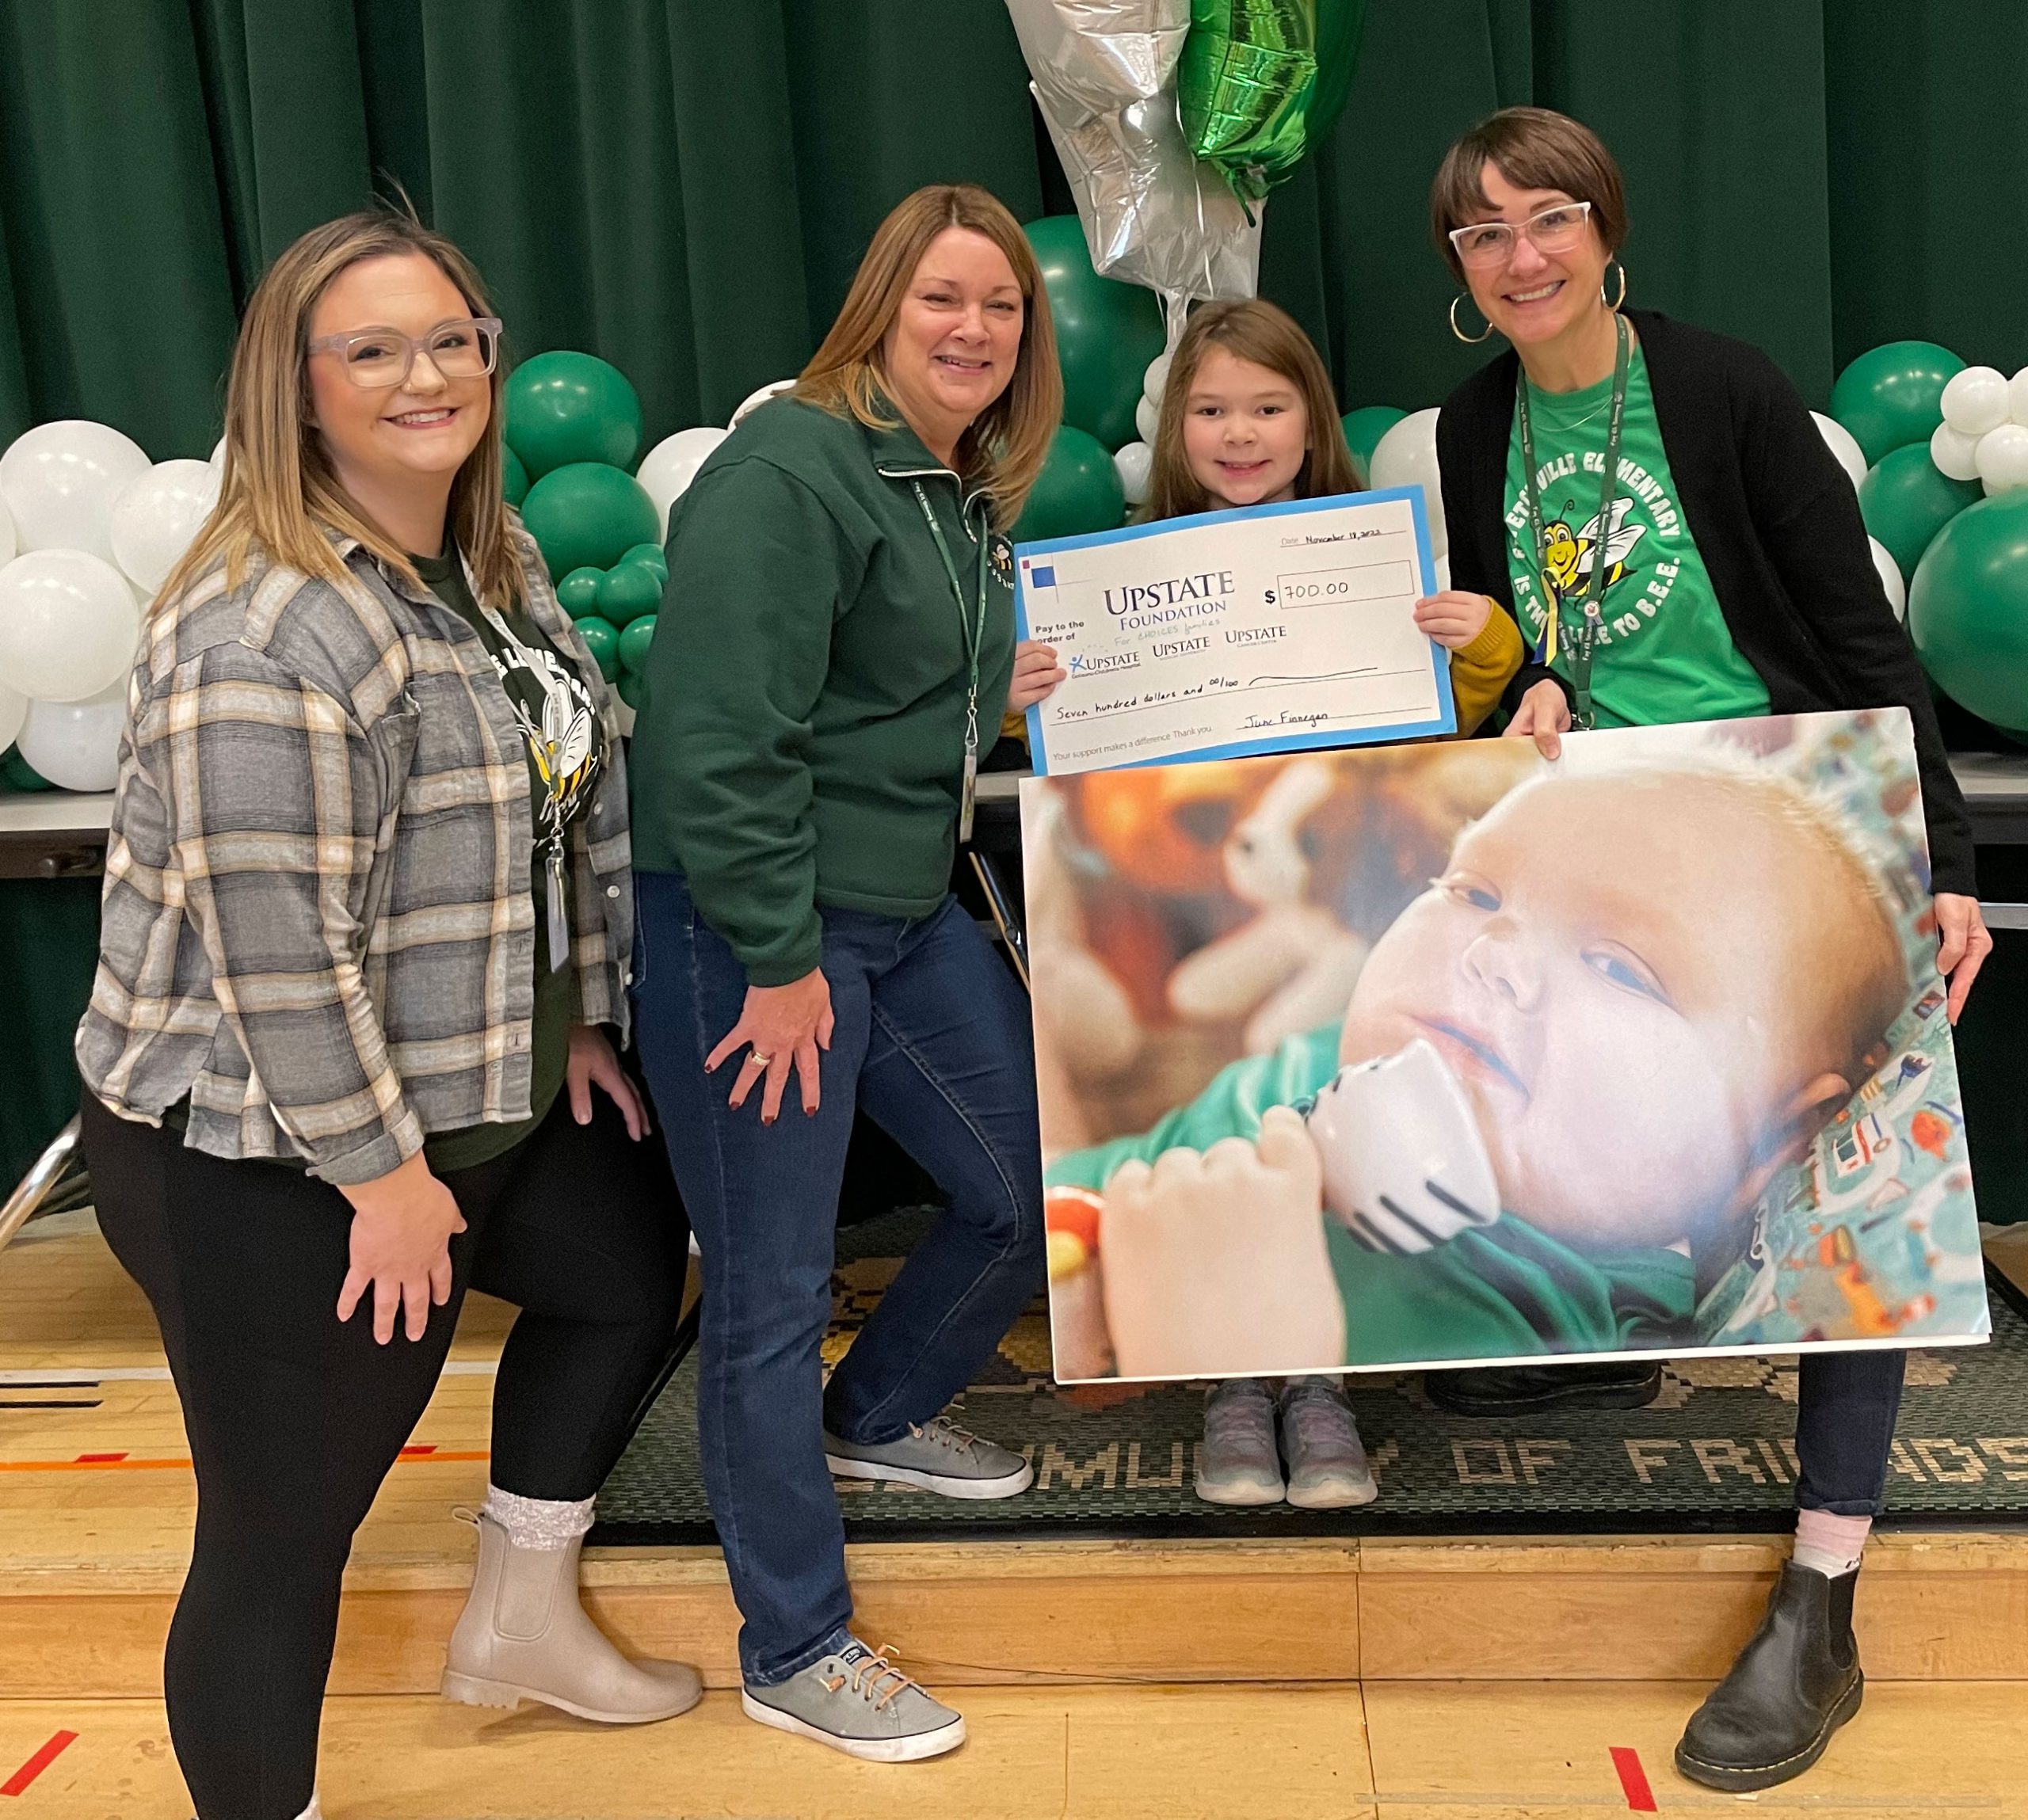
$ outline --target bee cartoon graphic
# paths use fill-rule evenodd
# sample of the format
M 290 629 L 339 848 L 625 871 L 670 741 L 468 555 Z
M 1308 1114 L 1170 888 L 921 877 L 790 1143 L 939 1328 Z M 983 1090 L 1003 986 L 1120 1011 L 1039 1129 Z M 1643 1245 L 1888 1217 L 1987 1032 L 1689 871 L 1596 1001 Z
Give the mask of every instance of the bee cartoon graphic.
M 1567 596 L 1581 592 L 1590 577 L 1599 540 L 1600 515 L 1595 514 L 1573 534 L 1566 517 L 1556 519 L 1545 526 L 1545 565 L 1542 579 L 1553 617 Z M 1605 559 L 1608 565 L 1603 585 L 1608 590 L 1626 573 L 1630 554 L 1646 531 L 1644 525 L 1626 526 L 1624 520 L 1633 501 L 1622 497 L 1612 501 L 1605 539 Z

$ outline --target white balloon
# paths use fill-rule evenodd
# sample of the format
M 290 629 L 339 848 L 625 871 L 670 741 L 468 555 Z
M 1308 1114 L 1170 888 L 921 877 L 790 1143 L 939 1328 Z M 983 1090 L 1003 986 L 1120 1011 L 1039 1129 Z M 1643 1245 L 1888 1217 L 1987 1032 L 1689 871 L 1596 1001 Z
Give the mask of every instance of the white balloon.
M 16 739 L 30 705 L 28 698 L 3 684 L 0 684 L 0 752 L 4 752 Z
M 84 551 L 39 549 L 17 558 L 0 571 L 0 672 L 12 687 L 34 700 L 78 702 L 97 695 L 124 676 L 135 654 L 140 634 L 141 613 L 128 581 L 112 564 Z
M 227 439 L 222 436 L 215 444 L 207 464 L 222 474 L 224 465 L 227 447 Z
M 730 432 L 712 426 L 702 426 L 677 432 L 658 444 L 642 460 L 635 477 L 654 502 L 665 538 L 669 511 L 673 501 L 685 490 L 707 458 Z
M 1904 581 L 1892 554 L 1877 538 L 1869 537 L 1874 562 L 1897 622 L 1904 619 L 1906 609 L 1906 588 Z
M 1152 473 L 1153 450 L 1146 442 L 1135 441 L 1123 445 L 1112 457 L 1127 504 L 1137 506 L 1145 503 L 1148 497 Z
M 2008 422 L 1992 429 L 1979 440 L 1977 452 L 1977 470 L 1986 494 L 1992 495 L 2028 485 L 2028 427 Z
M 1930 449 L 1933 463 L 1946 478 L 1966 482 L 1978 478 L 1977 451 L 1980 439 L 1955 429 L 1948 424 L 1939 424 L 1931 437 Z
M 1412 413 L 1389 427 L 1375 446 L 1370 466 L 1371 485 L 1376 490 L 1419 485 L 1423 491 L 1433 556 L 1442 558 L 1447 554 L 1447 542 L 1436 452 L 1435 431 L 1439 410 L 1430 407 Z
M 0 496 L 0 567 L 11 561 L 17 551 L 17 534 L 12 517 L 3 496 Z
M 1172 350 L 1166 350 L 1150 362 L 1144 374 L 1144 396 L 1159 408 L 1172 359 Z
M 163 463 L 127 483 L 113 502 L 110 534 L 115 557 L 128 579 L 151 597 L 190 543 L 217 502 L 221 477 L 208 463 L 189 459 Z
M 21 551 L 55 549 L 84 550 L 111 562 L 110 517 L 112 501 L 122 486 L 151 466 L 146 453 L 130 439 L 108 425 L 82 420 L 67 420 L 43 425 L 25 432 L 0 457 L 0 490 L 13 514 Z
M 2011 421 L 2028 425 L 2028 367 L 2016 372 L 2007 383 L 2008 414 Z
M 119 745 L 127 712 L 128 686 L 124 677 L 119 683 L 86 701 L 67 702 L 38 700 L 31 705 L 17 740 L 22 756 L 37 773 L 59 787 L 78 791 L 104 791 L 113 789 L 117 777 Z
M 1979 436 L 2006 422 L 2008 414 L 2007 380 L 1996 370 L 1988 367 L 1968 367 L 1954 374 L 1943 387 L 1940 402 L 1943 421 L 1951 427 L 1972 436 Z
M 1855 489 L 1865 477 L 1868 466 L 1860 444 L 1850 431 L 1834 419 L 1813 410 L 1811 414 L 1825 443 L 1847 473 Z
M 1136 406 L 1135 424 L 1139 439 L 1152 447 L 1157 437 L 1159 423 L 1159 407 L 1145 394 Z
M 755 390 L 738 407 L 730 421 L 728 428 L 736 427 L 748 414 L 778 394 L 794 386 L 797 381 L 792 378 L 769 383 Z

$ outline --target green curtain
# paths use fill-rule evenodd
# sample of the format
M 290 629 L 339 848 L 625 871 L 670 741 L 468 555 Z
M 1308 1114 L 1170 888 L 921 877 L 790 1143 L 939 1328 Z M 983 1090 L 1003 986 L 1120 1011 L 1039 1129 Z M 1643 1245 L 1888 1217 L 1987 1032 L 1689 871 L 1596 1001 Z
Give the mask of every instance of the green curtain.
M 159 459 L 209 451 L 237 308 L 265 261 L 305 227 L 398 187 L 478 261 L 509 324 L 513 352 L 578 347 L 612 360 L 641 390 L 650 438 L 725 417 L 748 391 L 797 369 L 834 312 L 871 230 L 893 202 L 923 181 L 961 177 L 987 185 L 1024 219 L 1069 208 L 1001 0 L 0 0 L 0 445 L 33 421 L 82 415 L 119 425 Z M 1820 406 L 1840 364 L 1879 341 L 1922 336 L 2010 372 L 2028 360 L 2028 116 L 2018 96 L 2028 55 L 2028 6 L 2003 0 L 1367 0 L 1351 93 L 1328 141 L 1268 203 L 1261 280 L 1327 350 L 1344 404 L 1431 405 L 1489 352 L 1458 345 L 1443 321 L 1452 286 L 1428 238 L 1427 185 L 1454 134 L 1493 107 L 1531 100 L 1569 110 L 1599 128 L 1625 166 L 1633 224 L 1626 253 L 1630 297 L 1762 345 Z M 30 899 L 0 923 L 0 978 L 10 992 L 76 932 Z M 21 1064 L 51 1109 L 69 1094 L 67 1045 L 32 1041 Z M 0 1173 L 17 1170 L 25 1134 L 0 1128 Z

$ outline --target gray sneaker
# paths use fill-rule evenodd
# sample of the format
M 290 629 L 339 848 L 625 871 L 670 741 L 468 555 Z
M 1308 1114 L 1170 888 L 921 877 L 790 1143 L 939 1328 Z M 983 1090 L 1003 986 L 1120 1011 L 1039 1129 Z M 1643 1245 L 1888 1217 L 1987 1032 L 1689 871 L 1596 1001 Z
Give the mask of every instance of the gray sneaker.
M 838 1653 L 827 1656 L 774 1687 L 744 1686 L 741 1701 L 745 1715 L 762 1724 L 823 1743 L 855 1757 L 880 1762 L 909 1761 L 941 1755 L 964 1742 L 965 1720 L 891 1665 L 886 1652 L 871 1649 L 854 1638 Z
M 829 1469 L 836 1475 L 906 1483 L 954 1498 L 983 1500 L 1009 1498 L 1028 1489 L 1034 1479 L 1033 1467 L 1020 1455 L 971 1434 L 940 1416 L 890 1441 L 877 1444 L 848 1442 L 825 1430 L 823 1437 Z
M 1287 1498 L 1290 1504 L 1305 1509 L 1341 1508 L 1365 1504 L 1376 1498 L 1377 1490 L 1350 1407 L 1338 1384 L 1328 1377 L 1310 1376 L 1289 1380 L 1279 1399 L 1282 1441 L 1288 1465 Z
M 1264 1382 L 1256 1379 L 1239 1379 L 1214 1384 L 1206 1395 L 1203 1439 L 1197 1464 L 1195 1490 L 1199 1498 L 1220 1505 L 1256 1506 L 1281 1502 L 1285 1492 L 1275 1436 L 1275 1401 Z

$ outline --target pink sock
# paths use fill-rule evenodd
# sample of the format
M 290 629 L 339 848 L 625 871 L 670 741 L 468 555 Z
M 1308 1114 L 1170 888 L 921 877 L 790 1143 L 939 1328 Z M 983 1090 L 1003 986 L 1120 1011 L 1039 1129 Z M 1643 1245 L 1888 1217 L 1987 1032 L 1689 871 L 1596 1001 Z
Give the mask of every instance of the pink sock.
M 1799 1511 L 1792 1558 L 1796 1564 L 1834 1578 L 1851 1572 L 1858 1567 L 1873 1523 L 1870 1516 L 1850 1517 L 1808 1509 Z

